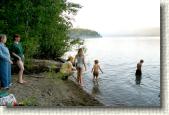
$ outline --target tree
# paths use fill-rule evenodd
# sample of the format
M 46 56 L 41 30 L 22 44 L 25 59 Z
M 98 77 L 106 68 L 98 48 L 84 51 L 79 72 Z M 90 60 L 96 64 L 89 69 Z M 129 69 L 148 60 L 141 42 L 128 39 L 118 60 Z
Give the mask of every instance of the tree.
M 65 0 L 0 0 L 0 33 L 5 33 L 9 37 L 7 46 L 8 45 L 9 47 L 12 42 L 12 38 L 13 34 L 20 34 L 22 39 L 23 44 L 25 48 L 25 53 L 26 57 L 30 57 L 34 56 L 42 58 L 53 58 L 61 56 L 67 51 L 70 49 L 72 41 L 71 41 L 69 36 L 68 35 L 68 30 L 72 27 L 71 20 L 69 17 L 70 14 L 75 15 L 81 6 L 78 4 L 72 3 Z

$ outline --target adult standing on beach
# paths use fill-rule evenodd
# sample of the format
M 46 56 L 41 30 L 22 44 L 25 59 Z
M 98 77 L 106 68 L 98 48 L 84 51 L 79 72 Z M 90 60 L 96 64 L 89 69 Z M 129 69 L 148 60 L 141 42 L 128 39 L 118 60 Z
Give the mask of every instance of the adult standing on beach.
M 8 49 L 5 45 L 5 44 L 7 40 L 7 39 L 6 35 L 0 35 L 0 75 L 1 87 L 4 89 L 8 89 L 9 87 L 10 85 L 11 87 L 11 64 L 13 64 L 13 63 L 10 58 L 10 54 Z
M 13 36 L 14 43 L 12 44 L 11 51 L 12 55 L 14 59 L 15 64 L 16 63 L 20 70 L 19 71 L 19 76 L 18 83 L 21 83 L 22 84 L 26 82 L 26 81 L 23 80 L 24 65 L 24 57 L 22 45 L 20 42 L 20 35 L 16 34 Z
M 85 72 L 86 70 L 85 58 L 84 55 L 83 50 L 81 47 L 78 51 L 77 55 L 75 57 L 74 63 L 76 64 L 77 74 L 77 80 L 80 85 L 82 85 L 82 80 L 83 82 L 82 77 L 83 71 L 83 67 L 85 67 Z

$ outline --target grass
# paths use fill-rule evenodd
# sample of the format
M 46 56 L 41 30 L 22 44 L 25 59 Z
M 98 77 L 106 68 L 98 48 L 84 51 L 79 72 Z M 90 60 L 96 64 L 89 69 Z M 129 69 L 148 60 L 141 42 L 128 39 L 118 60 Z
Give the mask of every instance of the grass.
M 38 104 L 36 97 L 29 97 L 25 99 L 20 103 L 20 105 L 27 106 L 37 106 L 37 102 Z

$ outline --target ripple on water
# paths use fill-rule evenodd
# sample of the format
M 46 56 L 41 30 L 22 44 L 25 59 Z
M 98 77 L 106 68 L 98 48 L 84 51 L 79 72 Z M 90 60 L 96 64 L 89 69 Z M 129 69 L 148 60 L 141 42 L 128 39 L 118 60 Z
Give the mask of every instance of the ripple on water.
M 160 63 L 159 40 L 152 39 L 147 41 L 147 38 L 143 38 L 139 39 L 134 38 L 129 40 L 125 40 L 128 38 L 113 38 L 111 39 L 103 38 L 98 41 L 96 40 L 98 39 L 86 40 L 87 55 L 86 58 L 88 71 L 84 73 L 84 83 L 85 81 L 84 89 L 102 102 L 108 106 L 160 106 L 160 96 L 159 98 L 160 90 Z M 104 73 L 99 75 L 98 85 L 94 85 L 96 84 L 92 82 L 93 76 L 91 72 L 92 67 L 94 63 L 94 59 L 98 59 L 101 67 Z M 140 80 L 140 84 L 136 84 L 136 75 L 135 77 L 136 66 L 141 57 L 145 62 L 142 67 L 143 74 Z M 97 47 L 92 45 L 97 44 Z

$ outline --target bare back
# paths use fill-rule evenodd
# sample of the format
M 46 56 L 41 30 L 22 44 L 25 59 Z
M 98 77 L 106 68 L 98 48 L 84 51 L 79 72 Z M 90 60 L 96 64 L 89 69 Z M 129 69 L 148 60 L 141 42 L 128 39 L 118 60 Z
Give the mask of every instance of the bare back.
M 93 67 L 93 72 L 99 72 L 100 66 L 97 64 L 96 63 Z
M 137 69 L 140 70 L 141 70 L 142 64 L 140 63 L 137 64 Z

